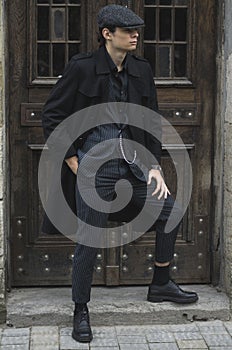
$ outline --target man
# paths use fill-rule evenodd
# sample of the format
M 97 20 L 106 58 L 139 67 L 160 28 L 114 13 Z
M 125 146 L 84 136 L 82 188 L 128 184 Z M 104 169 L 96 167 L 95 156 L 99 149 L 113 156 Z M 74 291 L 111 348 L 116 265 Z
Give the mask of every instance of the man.
M 156 111 L 157 107 L 156 94 L 151 68 L 146 60 L 130 54 L 137 46 L 139 34 L 138 28 L 145 26 L 143 20 L 128 8 L 116 5 L 108 5 L 101 9 L 98 15 L 98 22 L 101 46 L 97 51 L 91 54 L 74 56 L 67 66 L 63 75 L 54 88 L 44 108 L 43 115 L 43 127 L 47 138 L 60 122 L 75 112 L 90 106 L 108 102 L 127 102 L 143 106 Z M 198 298 L 196 293 L 183 291 L 169 278 L 169 266 L 174 254 L 174 247 L 178 230 L 179 224 L 169 233 L 164 233 L 164 228 L 172 210 L 178 211 L 163 178 L 160 166 L 161 146 L 160 141 L 149 134 L 131 126 L 124 113 L 120 122 L 109 119 L 109 124 L 98 126 L 86 133 L 73 144 L 66 155 L 65 161 L 68 166 L 70 173 L 77 175 L 82 166 L 82 158 L 90 159 L 89 152 L 93 147 L 106 140 L 118 138 L 116 149 L 118 153 L 118 158 L 113 157 L 100 168 L 96 175 L 96 188 L 99 195 L 106 201 L 111 202 L 115 197 L 115 183 L 121 179 L 128 179 L 133 187 L 133 203 L 137 207 L 147 199 L 151 215 L 157 206 L 162 206 L 160 214 L 156 222 L 156 243 L 154 275 L 148 293 L 147 299 L 152 302 L 171 301 L 179 303 L 194 303 Z M 73 301 L 75 302 L 74 321 L 72 337 L 79 342 L 88 342 L 92 341 L 92 336 L 87 305 L 90 299 L 92 276 L 97 251 L 96 247 L 78 244 L 76 248 L 73 264 Z M 78 216 L 83 224 L 77 225 L 80 237 L 88 234 L 85 223 L 90 224 L 94 227 L 105 227 L 108 217 L 107 213 L 98 212 L 88 206 L 81 196 L 77 185 L 76 198 Z M 139 157 L 136 151 L 127 153 L 126 139 L 138 141 L 144 146 L 155 156 L 156 162 L 152 164 L 140 158 L 145 164 L 146 171 L 142 173 L 138 171 Z M 94 152 L 93 161 L 104 160 L 104 152 Z M 86 161 L 85 173 L 91 175 L 91 162 Z M 113 154 L 115 147 L 107 149 L 108 153 Z

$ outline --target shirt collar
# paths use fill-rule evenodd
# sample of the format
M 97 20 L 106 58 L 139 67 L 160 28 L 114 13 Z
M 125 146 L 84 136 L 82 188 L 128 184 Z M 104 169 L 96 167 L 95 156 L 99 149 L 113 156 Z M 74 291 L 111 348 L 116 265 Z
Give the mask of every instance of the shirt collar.
M 110 69 L 108 64 L 107 63 L 107 58 L 105 46 L 101 46 L 97 51 L 95 51 L 94 55 L 96 63 L 96 73 L 99 74 L 108 74 L 110 73 Z M 138 78 L 139 77 L 141 76 L 141 72 L 139 68 L 135 63 L 135 59 L 129 54 L 127 54 L 126 59 L 126 63 L 128 74 Z M 108 51 L 107 53 L 111 60 L 112 61 L 111 57 L 109 56 Z

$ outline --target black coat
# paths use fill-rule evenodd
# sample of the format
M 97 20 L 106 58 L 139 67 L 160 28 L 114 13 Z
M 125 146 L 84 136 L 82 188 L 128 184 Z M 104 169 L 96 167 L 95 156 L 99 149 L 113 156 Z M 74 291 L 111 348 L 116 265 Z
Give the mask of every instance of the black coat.
M 110 72 L 106 56 L 104 47 L 102 47 L 94 53 L 74 56 L 67 65 L 62 77 L 58 81 L 52 90 L 50 95 L 44 107 L 42 115 L 42 122 L 46 140 L 60 122 L 75 112 L 93 105 L 109 102 L 109 92 Z M 156 90 L 154 85 L 153 76 L 149 63 L 145 59 L 132 55 L 128 54 L 127 60 L 128 78 L 128 102 L 147 107 L 150 109 L 157 111 L 157 105 Z M 161 152 L 161 145 L 158 140 L 142 130 L 131 126 L 131 132 L 132 138 L 146 147 L 154 154 L 158 162 L 160 162 Z M 75 177 L 64 161 L 62 172 L 62 184 L 65 197 L 73 211 L 76 212 L 75 197 Z M 77 149 L 84 140 L 86 135 L 82 136 L 70 148 L 67 154 L 67 158 L 77 154 Z M 54 233 L 56 230 L 46 217 L 43 224 L 42 231 L 48 233 Z M 155 122 L 157 127 L 157 119 Z

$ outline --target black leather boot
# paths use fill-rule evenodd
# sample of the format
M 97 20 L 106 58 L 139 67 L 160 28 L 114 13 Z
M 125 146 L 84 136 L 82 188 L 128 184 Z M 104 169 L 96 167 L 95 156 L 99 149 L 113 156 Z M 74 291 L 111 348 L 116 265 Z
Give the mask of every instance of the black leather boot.
M 79 342 L 90 342 L 94 338 L 93 337 L 90 325 L 89 315 L 88 308 L 86 304 L 83 304 L 83 306 L 81 309 L 77 310 L 74 311 L 73 326 L 72 338 Z
M 193 303 L 197 301 L 198 297 L 197 293 L 193 292 L 190 292 L 182 290 L 174 281 L 170 280 L 169 281 L 168 283 L 163 285 L 159 285 L 151 284 L 148 291 L 147 300 L 151 302 L 158 302 L 169 301 L 173 302 L 186 304 L 189 303 Z

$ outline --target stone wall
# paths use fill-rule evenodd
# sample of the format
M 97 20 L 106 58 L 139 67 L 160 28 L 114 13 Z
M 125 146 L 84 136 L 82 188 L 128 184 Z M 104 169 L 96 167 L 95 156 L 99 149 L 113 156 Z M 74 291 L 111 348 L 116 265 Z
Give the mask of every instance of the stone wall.
M 220 121 L 220 125 L 221 130 L 220 135 L 220 140 L 221 148 L 222 162 L 223 166 L 221 170 L 222 174 L 218 173 L 221 178 L 222 188 L 222 204 L 219 208 L 221 211 L 221 222 L 220 226 L 221 234 L 221 253 L 222 257 L 221 274 L 221 281 L 231 299 L 232 297 L 232 169 L 232 91 L 232 15 L 231 0 L 225 0 L 224 3 L 223 15 L 224 21 L 222 28 L 223 34 L 221 46 L 222 47 L 221 51 L 222 55 L 221 60 L 220 84 L 221 90 L 219 90 L 220 108 L 217 117 Z
M 4 0 L 0 0 L 0 323 L 5 321 L 5 314 L 6 310 L 5 305 L 5 280 L 6 262 L 5 235 L 5 231 L 6 223 L 4 219 L 5 200 L 5 188 L 6 190 L 5 181 L 5 144 L 6 146 L 5 137 L 5 67 L 4 63 L 5 59 L 5 42 L 4 27 Z

